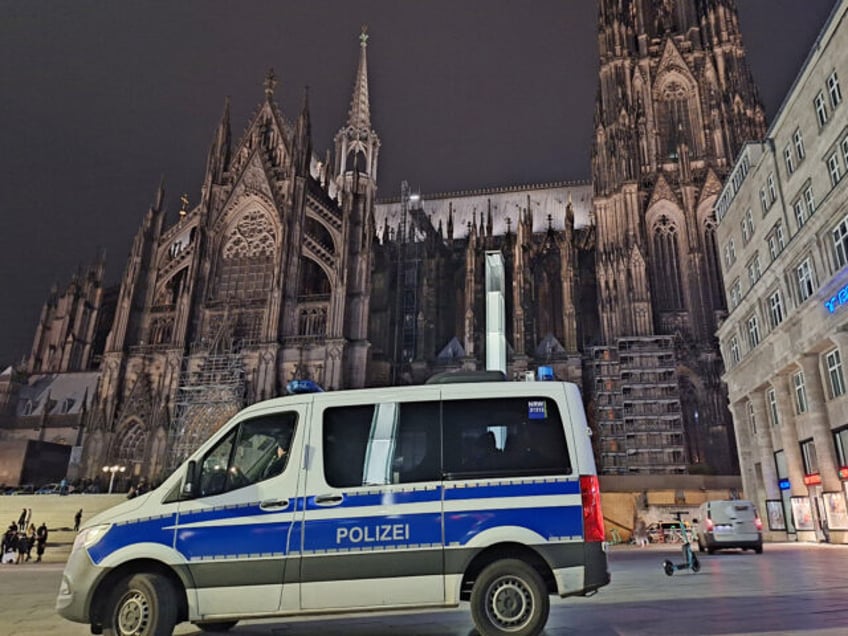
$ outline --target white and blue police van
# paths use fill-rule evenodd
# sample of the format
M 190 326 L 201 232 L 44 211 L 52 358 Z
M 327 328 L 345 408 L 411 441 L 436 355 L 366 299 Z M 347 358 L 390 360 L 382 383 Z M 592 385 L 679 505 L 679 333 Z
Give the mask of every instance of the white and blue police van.
M 550 596 L 590 595 L 609 581 L 598 480 L 581 396 L 576 385 L 560 382 L 471 382 L 299 394 L 258 403 L 243 410 L 219 430 L 158 488 L 92 518 L 79 532 L 63 573 L 56 610 L 67 619 L 90 624 L 93 633 L 140 636 L 170 634 L 179 622 L 190 621 L 205 631 L 225 631 L 244 619 L 365 611 L 454 607 L 470 601 L 472 618 L 480 635 L 539 635 L 548 619 Z

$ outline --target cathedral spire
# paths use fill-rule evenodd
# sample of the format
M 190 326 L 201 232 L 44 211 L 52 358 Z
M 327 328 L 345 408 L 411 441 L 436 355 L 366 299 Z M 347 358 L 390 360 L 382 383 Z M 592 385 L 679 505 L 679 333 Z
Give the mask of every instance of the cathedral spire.
M 370 110 L 367 69 L 367 58 L 366 53 L 368 36 L 367 31 L 367 26 L 363 25 L 359 38 L 360 42 L 360 55 L 354 88 L 349 112 L 348 125 L 355 130 L 370 131 L 371 126 L 370 119 Z
M 307 85 L 304 89 L 303 103 L 301 111 L 296 123 L 294 158 L 294 162 L 299 172 L 302 174 L 308 173 L 312 151 L 311 140 L 311 120 L 309 110 L 309 88 Z
M 272 102 L 275 88 L 277 84 L 277 79 L 273 68 L 270 68 L 266 76 L 264 83 L 264 91 L 268 102 Z

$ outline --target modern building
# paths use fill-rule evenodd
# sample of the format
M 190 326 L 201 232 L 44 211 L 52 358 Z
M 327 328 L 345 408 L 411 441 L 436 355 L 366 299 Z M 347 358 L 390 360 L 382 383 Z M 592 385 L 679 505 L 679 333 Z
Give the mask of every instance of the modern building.
M 292 378 L 312 378 L 330 389 L 421 382 L 436 371 L 485 367 L 485 253 L 494 250 L 503 255 L 507 293 L 505 326 L 508 374 L 519 378 L 544 363 L 561 379 L 583 383 L 602 473 L 612 474 L 735 472 L 737 464 L 714 327 L 725 308 L 715 233 L 714 204 L 741 144 L 765 135 L 764 115 L 746 62 L 734 0 L 599 0 L 600 75 L 592 140 L 591 182 L 577 181 L 432 194 L 412 193 L 402 184 L 379 203 L 376 198 L 380 139 L 371 126 L 366 37 L 362 33 L 349 113 L 326 154 L 312 151 L 308 98 L 298 116 L 289 120 L 274 101 L 275 78 L 269 74 L 261 101 L 240 140 L 231 139 L 228 102 L 214 135 L 197 201 L 168 213 L 161 185 L 135 238 L 119 289 L 103 289 L 99 263 L 86 278 L 46 305 L 25 374 L 97 372 L 98 382 L 77 443 L 83 458 L 70 477 L 96 478 L 104 466 L 126 465 L 128 477 L 157 479 L 244 404 L 281 394 Z M 18 426 L 26 378 L 16 376 L 0 394 L 9 417 L 0 435 L 26 438 L 30 433 Z
M 848 479 L 848 401 L 843 361 L 848 353 L 848 203 L 848 110 L 842 90 L 848 76 L 848 1 L 837 3 L 763 140 L 744 145 L 716 206 L 728 314 L 718 331 L 726 367 L 725 375 L 741 462 L 744 491 L 767 514 L 769 531 L 776 537 L 796 536 L 798 540 L 848 542 L 848 516 L 846 498 Z

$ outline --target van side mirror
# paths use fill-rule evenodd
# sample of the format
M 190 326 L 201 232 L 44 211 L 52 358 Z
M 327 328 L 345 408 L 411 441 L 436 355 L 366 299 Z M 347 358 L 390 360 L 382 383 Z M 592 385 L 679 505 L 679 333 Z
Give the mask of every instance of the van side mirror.
M 184 498 L 195 498 L 196 472 L 197 474 L 196 466 L 196 462 L 193 460 L 188 463 L 183 485 L 182 494 Z

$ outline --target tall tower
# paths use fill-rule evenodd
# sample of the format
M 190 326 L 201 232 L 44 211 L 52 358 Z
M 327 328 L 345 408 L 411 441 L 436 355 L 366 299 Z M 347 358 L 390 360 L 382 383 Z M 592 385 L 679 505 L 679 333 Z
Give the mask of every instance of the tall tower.
M 714 334 L 725 305 L 715 235 L 714 201 L 737 153 L 745 141 L 762 138 L 766 128 L 764 114 L 746 60 L 734 0 L 599 0 L 599 38 L 600 68 L 592 150 L 593 208 L 597 231 L 596 260 L 601 336 L 606 347 L 619 348 L 621 338 L 672 336 L 682 395 L 685 429 L 686 463 L 710 463 L 714 468 L 727 469 L 732 452 L 722 438 L 730 439 L 730 423 L 719 379 L 722 364 Z M 705 417 L 714 430 L 705 430 Z

